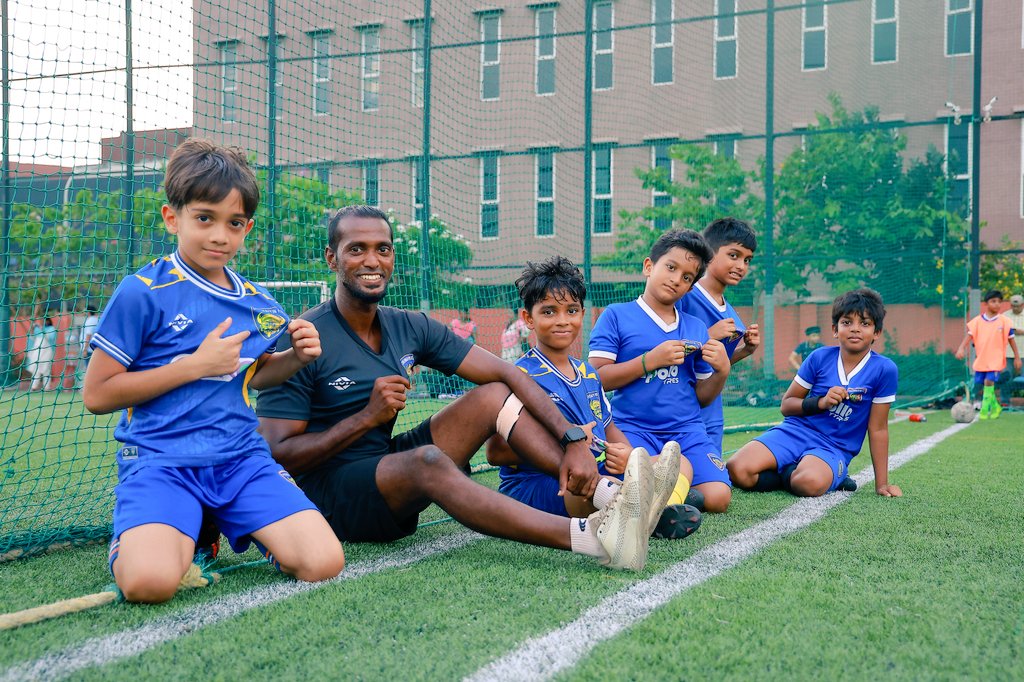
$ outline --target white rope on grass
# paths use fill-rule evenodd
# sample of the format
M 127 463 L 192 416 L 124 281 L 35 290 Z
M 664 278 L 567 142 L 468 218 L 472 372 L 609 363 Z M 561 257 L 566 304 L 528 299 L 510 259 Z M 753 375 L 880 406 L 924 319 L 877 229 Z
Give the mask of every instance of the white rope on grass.
M 547 680 L 574 666 L 594 648 L 649 616 L 655 610 L 685 591 L 721 574 L 776 540 L 806 527 L 855 493 L 837 492 L 815 498 L 803 498 L 773 517 L 724 539 L 700 551 L 689 559 L 673 565 L 663 572 L 606 598 L 584 612 L 574 621 L 558 629 L 524 642 L 516 649 L 489 664 L 464 680 L 468 682 L 494 682 Z M 971 424 L 956 424 L 914 443 L 890 458 L 889 469 L 895 470 Z M 873 469 L 867 468 L 853 477 L 861 488 L 874 480 Z

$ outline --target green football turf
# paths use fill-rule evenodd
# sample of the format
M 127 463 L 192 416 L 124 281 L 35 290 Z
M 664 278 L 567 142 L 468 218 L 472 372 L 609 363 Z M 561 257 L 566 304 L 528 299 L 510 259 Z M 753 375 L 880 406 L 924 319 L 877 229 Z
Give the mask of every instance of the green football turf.
M 1024 483 L 1018 444 L 1024 416 L 1006 413 L 998 422 L 973 424 L 891 475 L 907 497 L 885 500 L 864 489 L 810 526 L 776 542 L 734 568 L 682 594 L 621 635 L 599 645 L 561 679 L 866 679 L 881 675 L 903 679 L 1012 679 L 1022 663 L 1024 618 L 1019 587 L 1024 558 L 1019 539 L 1024 517 L 1018 497 Z M 335 583 L 253 610 L 111 664 L 74 673 L 74 679 L 176 679 L 193 674 L 220 680 L 259 677 L 350 679 L 449 679 L 467 676 L 531 638 L 567 624 L 598 602 L 793 504 L 794 498 L 782 493 L 756 495 L 738 492 L 728 514 L 707 518 L 701 530 L 687 541 L 654 541 L 648 568 L 640 575 L 606 571 L 584 557 L 487 538 L 400 568 Z M 290 581 L 261 564 L 228 573 L 218 586 L 183 593 L 164 606 L 113 605 L 0 634 L 0 667 L 19 664 L 99 636 L 112 634 L 263 586 L 288 585 Z M 105 548 L 95 545 L 0 565 L 0 611 L 10 611 L 102 589 L 110 580 L 105 571 Z M 349 569 L 463 531 L 452 522 L 421 529 L 415 537 L 392 545 L 348 545 Z M 893 452 L 950 424 L 949 416 L 939 413 L 924 423 L 898 423 L 891 428 Z M 726 450 L 736 449 L 752 434 L 727 435 Z M 225 552 L 222 565 L 254 559 Z M 854 460 L 854 471 L 871 463 L 866 453 Z M 493 471 L 477 478 L 494 486 Z

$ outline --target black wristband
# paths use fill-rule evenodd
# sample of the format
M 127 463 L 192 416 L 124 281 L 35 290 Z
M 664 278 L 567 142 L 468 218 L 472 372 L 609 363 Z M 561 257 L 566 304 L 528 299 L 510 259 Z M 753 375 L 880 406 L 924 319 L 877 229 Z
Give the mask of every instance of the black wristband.
M 807 395 L 802 402 L 802 408 L 804 416 L 811 416 L 825 411 L 819 406 L 819 400 L 821 396 L 817 396 Z

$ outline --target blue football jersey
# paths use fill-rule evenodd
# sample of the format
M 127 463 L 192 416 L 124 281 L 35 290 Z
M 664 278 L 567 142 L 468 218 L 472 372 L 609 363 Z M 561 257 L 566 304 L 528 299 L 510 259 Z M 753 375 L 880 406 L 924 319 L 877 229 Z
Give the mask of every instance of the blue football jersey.
M 709 329 L 723 319 L 730 318 L 734 320 L 736 329 L 734 333 L 726 338 L 719 339 L 724 345 L 730 360 L 743 337 L 746 327 L 739 315 L 726 299 L 721 305 L 697 282 L 689 293 L 683 296 L 677 304 L 680 311 L 694 316 L 704 322 Z M 721 395 L 717 395 L 713 402 L 702 409 L 701 416 L 711 440 L 721 447 L 724 427 L 723 405 Z
M 570 423 L 582 425 L 595 422 L 592 432 L 595 437 L 606 441 L 605 427 L 612 423 L 612 407 L 606 397 L 596 370 L 586 362 L 569 357 L 575 369 L 575 377 L 571 378 L 562 373 L 535 346 L 514 363 L 541 386 Z M 515 470 L 530 471 L 536 470 L 526 463 L 515 467 L 501 467 L 500 475 L 504 478 L 514 474 Z M 600 473 L 605 473 L 602 465 Z
M 262 355 L 272 350 L 289 322 L 287 314 L 265 289 L 226 269 L 231 288 L 214 285 L 186 265 L 176 254 L 154 260 L 121 282 L 106 306 L 90 345 L 102 350 L 131 371 L 142 371 L 168 365 L 196 351 L 207 335 L 228 316 L 233 320 L 224 337 L 249 330 L 241 351 L 241 367 L 234 374 L 205 378 L 184 385 L 124 411 L 115 430 L 115 438 L 124 444 L 117 454 L 122 477 L 137 465 L 190 466 L 214 465 L 244 454 L 270 455 L 268 445 L 256 431 L 258 421 L 249 401 L 248 384 Z
M 844 386 L 849 394 L 849 398 L 826 412 L 810 416 L 787 416 L 784 421 L 797 423 L 819 433 L 842 450 L 855 455 L 860 451 L 866 434 L 872 403 L 893 403 L 896 397 L 898 378 L 898 370 L 894 361 L 871 350 L 847 376 L 842 363 L 839 346 L 828 346 L 814 350 L 802 364 L 794 380 L 809 390 L 810 396 L 824 396 L 832 386 Z
M 614 304 L 607 307 L 596 322 L 590 341 L 589 359 L 601 358 L 620 363 L 636 358 L 667 340 L 681 340 L 689 351 L 682 364 L 653 370 L 643 377 L 614 391 L 611 401 L 619 427 L 625 430 L 644 430 L 662 432 L 679 432 L 692 423 L 701 423 L 700 406 L 695 393 L 696 381 L 712 376 L 714 370 L 702 357 L 700 351 L 708 339 L 707 326 L 697 318 L 675 309 L 676 320 L 666 324 L 640 297 L 634 302 Z

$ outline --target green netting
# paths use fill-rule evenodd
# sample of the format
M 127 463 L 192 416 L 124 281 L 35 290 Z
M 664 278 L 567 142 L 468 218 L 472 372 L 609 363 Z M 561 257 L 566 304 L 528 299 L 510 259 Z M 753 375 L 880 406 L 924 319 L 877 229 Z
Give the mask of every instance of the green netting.
M 700 229 L 717 216 L 736 215 L 752 223 L 761 240 L 750 277 L 727 293 L 744 320 L 761 324 L 764 345 L 736 367 L 725 388 L 726 425 L 733 430 L 776 420 L 778 400 L 794 375 L 789 360 L 806 327 L 820 325 L 830 341 L 829 303 L 837 293 L 864 284 L 882 291 L 890 311 L 880 349 L 901 367 L 900 405 L 917 404 L 953 389 L 970 375 L 952 356 L 978 289 L 1024 290 L 1020 105 L 1009 41 L 991 40 L 973 0 L 936 3 L 887 0 L 835 0 L 828 2 L 632 0 L 569 2 L 362 0 L 97 2 L 63 5 L 45 0 L 9 0 L 2 5 L 5 41 L 0 314 L 0 451 L 0 556 L 103 535 L 108 530 L 115 476 L 111 417 L 86 414 L 74 387 L 84 365 L 81 341 L 91 310 L 100 311 L 117 281 L 142 263 L 174 248 L 159 219 L 163 165 L 172 148 L 191 134 L 241 146 L 259 170 L 263 196 L 255 227 L 235 265 L 251 279 L 268 283 L 292 315 L 324 299 L 333 284 L 323 258 L 325 219 L 338 206 L 361 201 L 392 211 L 399 264 L 386 302 L 449 322 L 468 308 L 478 344 L 498 355 L 516 303 L 513 281 L 525 262 L 561 253 L 581 265 L 590 287 L 586 333 L 604 305 L 637 297 L 642 289 L 641 263 L 655 237 L 670 226 Z M 426 369 L 418 374 L 403 424 L 416 423 L 467 387 Z M 996 25 L 1020 3 L 989 1 L 986 26 Z M 38 363 L 40 347 L 54 355 L 48 368 Z

